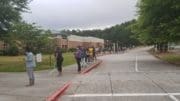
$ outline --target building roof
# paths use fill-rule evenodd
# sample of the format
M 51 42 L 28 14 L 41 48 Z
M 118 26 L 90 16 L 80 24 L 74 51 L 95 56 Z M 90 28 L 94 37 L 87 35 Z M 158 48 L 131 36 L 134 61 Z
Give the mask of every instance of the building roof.
M 95 42 L 104 43 L 104 39 L 102 39 L 94 37 L 84 37 L 75 35 L 71 35 L 66 38 L 70 41 L 74 41 L 85 42 Z
M 74 41 L 85 42 L 95 42 L 104 43 L 104 39 L 102 39 L 94 37 L 87 37 L 83 36 L 85 37 L 81 36 L 73 35 L 69 35 L 68 37 L 67 35 L 67 39 L 70 41 Z M 64 38 L 60 35 L 56 35 L 58 36 L 50 37 L 50 39 L 60 39 Z

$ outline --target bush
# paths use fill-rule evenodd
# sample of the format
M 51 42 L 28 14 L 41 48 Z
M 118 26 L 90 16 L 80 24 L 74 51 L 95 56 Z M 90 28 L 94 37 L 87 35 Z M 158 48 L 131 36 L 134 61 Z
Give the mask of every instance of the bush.
M 5 50 L 5 55 L 13 56 L 17 56 L 19 54 L 19 50 L 17 46 L 13 45 L 11 47 L 10 45 L 6 51 Z
M 62 53 L 66 53 L 67 51 L 67 49 L 63 48 L 61 49 Z
M 69 47 L 68 52 L 75 52 L 76 50 L 76 48 L 70 48 Z
M 4 50 L 0 50 L 0 56 L 4 55 Z

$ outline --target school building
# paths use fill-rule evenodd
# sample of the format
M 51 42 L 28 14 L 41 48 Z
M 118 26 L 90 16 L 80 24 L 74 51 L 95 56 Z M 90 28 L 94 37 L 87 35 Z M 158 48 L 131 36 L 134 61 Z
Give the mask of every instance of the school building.
M 82 46 L 87 48 L 89 47 L 93 47 L 91 46 L 95 47 L 99 47 L 104 48 L 104 39 L 102 39 L 94 37 L 85 37 L 74 35 L 70 35 L 65 38 L 64 38 L 60 35 L 58 35 L 52 38 L 53 39 L 55 44 L 56 44 L 56 46 L 63 48 L 69 49 L 70 48 L 77 48 L 77 46 Z
M 102 39 L 94 37 L 85 37 L 74 35 L 70 35 L 65 38 L 60 35 L 55 35 L 51 37 L 50 37 L 56 46 L 58 46 L 58 47 L 67 49 L 72 48 L 77 48 L 77 46 L 82 46 L 88 48 L 88 47 L 92 47 L 92 46 L 96 48 L 104 48 L 104 39 Z M 2 41 L 0 41 L 0 51 L 5 50 L 8 46 L 8 44 L 7 44 Z

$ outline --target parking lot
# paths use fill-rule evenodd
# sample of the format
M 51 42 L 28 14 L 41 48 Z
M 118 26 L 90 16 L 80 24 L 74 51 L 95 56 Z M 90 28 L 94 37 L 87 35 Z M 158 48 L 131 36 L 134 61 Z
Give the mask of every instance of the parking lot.
M 180 101 L 180 67 L 161 61 L 156 58 L 148 53 L 147 50 L 150 48 L 136 48 L 138 49 L 131 50 L 123 54 L 116 54 L 100 57 L 104 62 L 97 68 L 92 71 L 88 74 L 84 75 L 80 75 L 74 78 L 71 87 L 66 91 L 65 95 L 60 98 L 59 101 Z

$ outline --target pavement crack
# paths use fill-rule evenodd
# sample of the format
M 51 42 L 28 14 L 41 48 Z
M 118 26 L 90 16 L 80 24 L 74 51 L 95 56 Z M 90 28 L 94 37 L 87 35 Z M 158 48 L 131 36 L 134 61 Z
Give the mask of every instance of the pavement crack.
M 161 89 L 164 93 L 168 94 L 169 98 L 174 101 L 179 101 L 175 96 L 169 93 L 162 87 L 156 82 L 147 75 L 147 73 L 144 73 L 145 77 L 149 79 L 150 81 L 151 79 L 151 82 Z
M 163 92 L 168 94 L 168 92 L 156 82 L 147 75 L 147 73 L 144 73 L 145 77 L 147 78 L 154 84 L 162 90 Z
M 77 90 L 79 89 L 82 84 L 82 81 L 79 81 L 79 84 L 76 88 L 73 93 L 73 95 L 76 94 Z M 74 98 L 70 101 L 75 101 L 75 98 Z
M 162 87 L 156 82 L 147 75 L 147 73 L 144 73 L 144 76 L 150 80 L 151 80 L 151 82 L 161 89 L 164 93 L 168 94 L 169 98 L 173 100 L 174 101 L 179 101 L 176 97 L 171 94 L 170 94 Z
M 79 81 L 79 84 L 74 91 L 74 93 L 75 95 L 78 89 L 79 89 L 82 84 L 82 81 Z
M 113 89 L 112 84 L 111 73 L 108 73 L 109 81 L 110 81 L 110 85 L 112 96 L 113 94 Z

